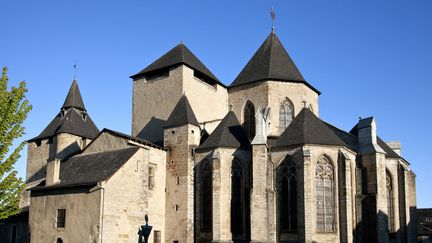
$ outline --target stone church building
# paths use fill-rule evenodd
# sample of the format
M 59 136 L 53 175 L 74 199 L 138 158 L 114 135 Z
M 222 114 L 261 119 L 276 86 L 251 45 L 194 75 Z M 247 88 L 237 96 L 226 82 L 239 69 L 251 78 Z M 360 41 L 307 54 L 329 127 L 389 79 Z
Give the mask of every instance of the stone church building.
M 359 120 L 350 131 L 344 131 L 319 118 L 319 91 L 302 76 L 276 34 L 272 31 L 233 82 L 228 86 L 223 83 L 183 44 L 178 45 L 132 77 L 133 85 L 132 110 L 132 131 L 129 135 L 106 129 L 99 131 L 85 107 L 76 81 L 74 81 L 59 112 L 40 135 L 28 141 L 27 189 L 22 206 L 29 206 L 29 232 L 32 243 L 127 242 L 138 242 L 138 230 L 147 214 L 153 229 L 148 242 L 160 243 L 299 242 L 348 242 L 365 243 L 380 242 L 416 242 L 416 195 L 415 176 L 408 163 L 401 155 L 400 142 L 383 142 L 379 136 L 375 118 L 371 117 Z

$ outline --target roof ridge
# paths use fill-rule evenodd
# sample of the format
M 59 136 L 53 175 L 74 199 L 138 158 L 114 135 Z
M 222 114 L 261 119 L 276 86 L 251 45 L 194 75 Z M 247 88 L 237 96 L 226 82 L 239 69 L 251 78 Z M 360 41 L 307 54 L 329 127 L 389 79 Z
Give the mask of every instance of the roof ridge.
M 271 33 L 270 46 L 270 50 L 269 63 L 268 68 L 267 72 L 268 70 L 267 76 L 270 76 L 272 69 L 272 64 L 271 66 L 273 57 L 274 43 L 273 44 L 274 40 L 274 36 L 275 36 L 274 32 Z

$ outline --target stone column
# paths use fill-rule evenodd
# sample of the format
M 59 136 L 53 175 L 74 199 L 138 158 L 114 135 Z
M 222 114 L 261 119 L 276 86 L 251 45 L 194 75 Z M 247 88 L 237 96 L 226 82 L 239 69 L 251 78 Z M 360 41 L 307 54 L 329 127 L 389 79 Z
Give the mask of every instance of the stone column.
M 267 156 L 267 145 L 255 145 L 254 143 L 252 150 L 252 178 L 251 201 L 250 211 L 251 213 L 251 242 L 255 243 L 268 242 L 268 231 L 269 221 L 267 213 L 267 207 L 268 209 L 267 200 L 266 185 L 267 180 L 266 175 L 268 157 Z
M 343 242 L 353 242 L 353 235 L 352 219 L 353 217 L 352 212 L 351 187 L 352 189 L 351 180 L 351 160 L 348 154 L 340 150 L 339 154 L 338 165 L 338 172 L 339 202 L 339 219 L 340 241 Z
M 227 161 L 227 156 L 223 156 L 223 151 L 220 149 L 216 149 L 212 157 L 213 161 L 213 239 L 212 243 L 228 243 L 232 242 L 231 225 L 231 217 L 230 219 L 231 211 L 231 161 Z
M 298 196 L 304 195 L 302 199 L 298 206 L 299 209 L 303 208 L 304 210 L 299 210 L 298 213 L 299 223 L 298 221 L 299 235 L 299 242 L 312 243 L 312 237 L 315 233 L 316 215 L 314 214 L 316 205 L 314 203 L 314 192 L 313 188 L 315 187 L 315 175 L 314 166 L 312 166 L 310 148 L 306 147 L 302 147 L 303 163 L 304 166 L 302 171 L 299 171 L 299 178 L 303 178 L 303 183 L 302 192 L 300 189 Z M 299 183 L 301 182 L 299 179 Z

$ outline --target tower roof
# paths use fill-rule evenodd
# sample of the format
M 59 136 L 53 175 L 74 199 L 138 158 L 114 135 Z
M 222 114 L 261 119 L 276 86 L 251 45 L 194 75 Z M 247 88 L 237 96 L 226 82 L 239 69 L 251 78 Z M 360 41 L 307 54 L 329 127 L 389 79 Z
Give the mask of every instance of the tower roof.
M 179 100 L 170 115 L 166 122 L 164 127 L 172 127 L 184 125 L 189 124 L 194 125 L 199 127 L 199 124 L 196 117 L 186 96 L 187 95 L 183 95 Z
M 303 83 L 319 94 L 321 93 L 312 86 L 306 82 L 304 78 L 283 46 L 276 34 L 272 31 L 270 34 L 256 52 L 236 78 L 230 86 L 230 87 L 251 83 L 268 80 L 284 81 L 291 82 Z
M 220 123 L 204 142 L 196 149 L 203 149 L 221 147 L 246 148 L 250 146 L 250 143 L 247 136 L 239 122 L 233 111 L 229 111 L 227 115 L 223 119 Z
M 63 108 L 68 108 L 73 107 L 78 109 L 85 110 L 85 108 L 80 92 L 78 85 L 76 80 L 73 80 L 72 84 L 69 90 L 68 94 L 62 107 Z
M 149 73 L 165 68 L 167 68 L 183 64 L 199 72 L 204 75 L 208 78 L 224 87 L 226 86 L 221 83 L 218 79 L 198 58 L 182 43 L 176 46 L 154 62 L 136 74 L 129 77 L 134 79 Z
M 35 141 L 41 139 L 52 137 L 57 134 L 63 133 L 67 133 L 75 135 L 86 138 L 92 139 L 96 137 L 99 132 L 99 130 L 94 123 L 90 117 L 87 113 L 79 90 L 78 85 L 76 80 L 74 80 L 69 91 L 61 110 L 57 115 L 40 134 L 36 137 L 27 141 L 30 142 Z
M 332 129 L 322 121 L 312 112 L 308 108 L 303 108 L 301 112 L 295 117 L 291 124 L 290 124 L 276 141 L 274 147 L 282 147 L 296 145 L 312 144 L 327 145 L 333 145 L 349 147 L 346 143 L 339 138 Z

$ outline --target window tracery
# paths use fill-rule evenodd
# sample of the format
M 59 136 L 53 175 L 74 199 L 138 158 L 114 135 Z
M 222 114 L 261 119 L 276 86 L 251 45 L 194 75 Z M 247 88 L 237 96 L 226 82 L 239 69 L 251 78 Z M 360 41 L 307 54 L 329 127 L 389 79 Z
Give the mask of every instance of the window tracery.
M 331 232 L 335 231 L 335 217 L 334 200 L 335 202 L 334 193 L 334 175 L 333 166 L 330 160 L 327 157 L 323 156 L 317 161 L 316 174 L 316 192 L 317 214 L 317 230 L 320 232 Z

